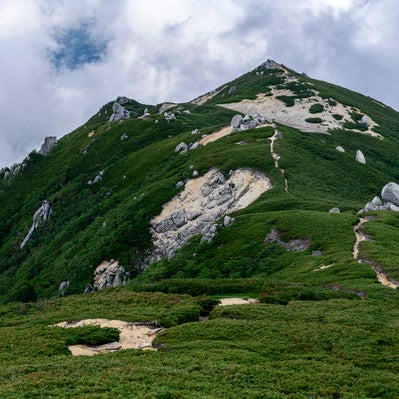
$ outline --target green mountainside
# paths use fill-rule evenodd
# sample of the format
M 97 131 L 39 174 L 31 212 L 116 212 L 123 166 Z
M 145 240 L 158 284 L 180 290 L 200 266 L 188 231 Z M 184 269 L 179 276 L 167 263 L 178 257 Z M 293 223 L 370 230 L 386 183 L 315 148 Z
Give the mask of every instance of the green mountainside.
M 109 103 L 79 128 L 64 137 L 45 155 L 32 151 L 22 163 L 0 171 L 0 353 L 0 397 L 25 398 L 50 397 L 123 398 L 396 398 L 398 393 L 399 345 L 395 336 L 399 323 L 398 303 L 399 267 L 398 259 L 399 213 L 375 208 L 359 213 L 390 182 L 399 182 L 399 113 L 379 101 L 326 82 L 316 80 L 269 60 L 252 71 L 192 101 L 180 104 L 145 105 L 123 97 Z M 89 318 L 117 319 L 132 322 L 155 322 L 166 329 L 158 334 L 153 344 L 159 351 L 128 350 L 91 357 L 72 357 L 66 345 L 71 342 L 92 344 L 115 341 L 115 331 L 84 331 L 75 336 L 51 324 Z M 168 203 L 195 195 L 187 190 L 209 174 L 223 182 L 217 188 L 238 195 L 237 170 L 250 176 L 241 198 L 252 198 L 217 214 L 202 233 L 193 225 L 223 204 L 222 194 L 191 218 L 178 207 L 162 221 Z M 92 287 L 95 269 L 102 263 L 117 260 L 130 280 L 125 286 L 81 295 L 87 287 Z M 219 298 L 233 296 L 259 298 L 260 304 L 223 307 L 216 305 Z M 44 218 L 37 214 L 44 202 L 48 207 Z M 198 317 L 209 314 L 209 320 L 199 324 Z M 255 196 L 256 186 L 270 184 Z M 41 223 L 32 228 L 33 215 Z M 60 290 L 60 283 L 68 281 L 68 286 Z

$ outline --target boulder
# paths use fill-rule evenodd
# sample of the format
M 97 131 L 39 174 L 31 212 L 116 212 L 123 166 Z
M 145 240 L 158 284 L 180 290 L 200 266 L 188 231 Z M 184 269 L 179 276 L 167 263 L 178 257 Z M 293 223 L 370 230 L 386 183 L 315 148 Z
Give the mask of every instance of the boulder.
M 366 204 L 365 208 L 364 209 L 366 212 L 383 209 L 383 203 L 379 197 L 377 196 L 376 195 L 373 199 L 373 200 Z
M 114 103 L 112 107 L 112 109 L 113 113 L 111 115 L 109 119 L 109 122 L 123 120 L 130 118 L 130 116 L 131 112 L 125 109 L 122 104 L 125 104 L 130 100 L 125 97 L 118 97 L 116 101 Z
M 361 150 L 357 150 L 356 155 L 356 161 L 362 164 L 366 164 L 366 160 L 364 155 Z
M 237 114 L 232 118 L 231 123 L 231 127 L 234 128 L 239 128 L 243 121 L 243 119 L 241 115 L 239 114 Z
M 191 134 L 195 135 L 199 133 L 199 129 L 197 128 L 193 130 L 192 129 Z
M 329 210 L 329 213 L 338 214 L 340 213 L 340 209 L 336 207 L 332 208 Z
M 21 250 L 32 237 L 37 228 L 45 221 L 48 220 L 52 212 L 52 208 L 50 204 L 46 199 L 42 204 L 40 208 L 36 211 L 33 217 L 33 223 L 28 233 L 20 245 Z
M 112 259 L 111 261 L 104 261 L 95 269 L 94 274 L 94 278 L 93 285 L 94 289 L 101 290 L 107 288 L 116 287 L 124 285 L 128 281 L 128 277 L 126 272 L 124 268 L 119 265 L 118 261 Z
M 337 146 L 336 149 L 336 150 L 340 152 L 345 153 L 345 149 L 341 146 Z
M 66 290 L 69 286 L 69 281 L 67 280 L 65 280 L 61 282 L 59 286 L 59 289 L 58 289 L 61 296 L 64 296 Z
M 369 126 L 370 124 L 370 119 L 367 115 L 363 115 L 361 119 L 360 118 L 360 123 L 364 125 Z
M 44 143 L 42 145 L 38 153 L 42 155 L 47 155 L 52 148 L 53 147 L 57 144 L 57 137 L 55 136 L 47 136 L 49 137 L 45 137 Z
M 386 202 L 389 202 L 397 206 L 399 206 L 399 185 L 393 182 L 390 182 L 383 187 L 381 194 L 382 199 Z
M 184 142 L 180 142 L 176 147 L 174 151 L 177 153 L 178 152 L 186 152 L 188 148 L 188 145 Z

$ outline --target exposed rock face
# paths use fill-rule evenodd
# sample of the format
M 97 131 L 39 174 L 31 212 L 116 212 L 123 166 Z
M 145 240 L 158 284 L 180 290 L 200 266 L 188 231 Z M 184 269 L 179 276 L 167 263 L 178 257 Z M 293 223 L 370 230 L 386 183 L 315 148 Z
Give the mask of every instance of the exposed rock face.
M 356 161 L 362 164 L 366 164 L 366 160 L 364 155 L 361 150 L 357 150 L 356 155 Z
M 35 213 L 33 217 L 33 223 L 28 233 L 20 245 L 20 249 L 22 249 L 31 238 L 32 238 L 35 231 L 40 225 L 50 217 L 52 210 L 50 203 L 46 200 L 45 200 L 41 206 Z
M 115 121 L 128 119 L 130 116 L 131 112 L 127 110 L 126 109 L 122 104 L 126 104 L 129 100 L 128 98 L 124 97 L 118 97 L 114 103 L 112 107 L 112 109 L 113 113 L 111 115 L 109 120 L 110 122 Z
M 266 237 L 264 241 L 267 243 L 276 243 L 289 251 L 304 251 L 310 248 L 311 244 L 310 240 L 306 238 L 303 238 L 293 239 L 287 242 L 285 242 L 281 240 L 279 232 L 273 228 L 272 228 L 270 232 Z
M 265 68 L 266 69 L 283 69 L 281 65 L 275 61 L 270 59 L 267 59 L 265 62 L 260 65 L 260 66 Z
M 57 144 L 57 137 L 55 136 L 47 136 L 49 137 L 45 137 L 44 143 L 42 145 L 38 153 L 42 155 L 47 155 L 52 148 L 53 147 Z
M 124 285 L 128 281 L 128 277 L 126 272 L 124 268 L 119 265 L 118 261 L 112 260 L 110 261 L 103 261 L 96 269 L 94 273 L 94 280 L 93 285 L 95 290 L 101 290 L 107 288 L 116 287 Z
M 230 173 L 230 177 L 226 180 L 222 173 L 216 169 L 212 169 L 203 176 L 187 181 L 184 190 L 164 206 L 161 214 L 151 220 L 152 227 L 151 232 L 155 248 L 150 263 L 164 257 L 173 258 L 176 250 L 185 244 L 192 236 L 200 234 L 203 241 L 209 241 L 213 238 L 217 231 L 216 221 L 223 216 L 248 206 L 266 191 L 272 188 L 270 180 L 261 173 L 247 169 L 239 169 Z M 225 219 L 225 225 L 231 224 L 232 219 Z
M 162 114 L 167 110 L 171 108 L 176 106 L 178 104 L 172 103 L 163 103 L 159 109 L 158 112 L 158 114 Z

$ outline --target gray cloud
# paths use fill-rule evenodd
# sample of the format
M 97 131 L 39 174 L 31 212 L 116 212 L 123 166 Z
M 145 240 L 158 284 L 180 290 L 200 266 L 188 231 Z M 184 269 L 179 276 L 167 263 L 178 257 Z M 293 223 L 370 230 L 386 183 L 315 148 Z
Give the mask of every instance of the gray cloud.
M 3 0 L 0 4 L 0 51 L 2 55 L 0 66 L 0 166 L 8 165 L 23 158 L 31 149 L 38 148 L 44 136 L 54 134 L 59 137 L 82 124 L 105 103 L 120 95 L 125 95 L 146 103 L 157 103 L 165 101 L 187 101 L 226 82 L 255 67 L 268 58 L 273 58 L 300 72 L 304 71 L 316 78 L 330 81 L 374 97 L 399 109 L 399 84 L 396 78 L 399 55 L 396 51 L 397 24 L 399 5 L 395 0 L 381 0 L 377 2 L 361 0 L 310 0 L 304 1 L 274 0 L 203 0 L 150 0 L 146 1 L 122 0 L 115 2 L 103 0 Z M 87 48 L 68 46 L 68 40 L 60 40 L 59 32 L 82 32 L 83 27 Z M 60 67 L 49 54 L 63 54 L 70 58 Z

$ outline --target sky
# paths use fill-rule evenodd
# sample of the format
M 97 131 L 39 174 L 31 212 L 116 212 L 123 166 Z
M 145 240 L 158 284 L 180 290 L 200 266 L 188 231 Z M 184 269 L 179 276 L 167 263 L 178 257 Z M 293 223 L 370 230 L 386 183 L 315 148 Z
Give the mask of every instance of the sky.
M 399 33 L 399 0 L 121 0 L 0 0 L 0 167 L 19 162 L 33 149 L 38 149 L 45 136 L 54 135 L 59 138 L 83 124 L 104 104 L 122 95 L 147 104 L 188 101 L 229 81 L 254 68 L 269 58 L 317 79 L 329 81 L 375 98 L 399 110 L 399 80 L 397 76 L 399 61 L 398 41 Z

